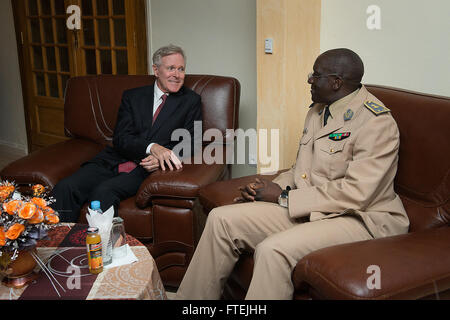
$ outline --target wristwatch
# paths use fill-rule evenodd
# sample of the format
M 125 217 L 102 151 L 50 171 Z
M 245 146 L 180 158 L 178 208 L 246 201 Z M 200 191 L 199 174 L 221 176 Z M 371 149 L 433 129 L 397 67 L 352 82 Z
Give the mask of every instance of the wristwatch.
M 283 207 L 288 208 L 288 194 L 291 189 L 290 186 L 287 186 L 287 188 L 281 192 L 280 196 L 278 198 L 278 204 Z

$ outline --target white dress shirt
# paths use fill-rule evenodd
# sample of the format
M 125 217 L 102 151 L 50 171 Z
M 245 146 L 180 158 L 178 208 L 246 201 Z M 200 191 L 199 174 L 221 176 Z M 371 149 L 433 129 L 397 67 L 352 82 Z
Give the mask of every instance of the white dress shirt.
M 156 112 L 156 111 L 162 102 L 162 97 L 165 93 L 161 90 L 160 89 L 157 84 L 157 81 L 155 81 L 154 86 L 154 97 L 153 102 L 154 100 L 153 107 L 153 117 Z M 147 148 L 146 150 L 146 154 L 149 155 L 151 154 L 151 147 L 152 147 L 154 143 L 150 143 Z

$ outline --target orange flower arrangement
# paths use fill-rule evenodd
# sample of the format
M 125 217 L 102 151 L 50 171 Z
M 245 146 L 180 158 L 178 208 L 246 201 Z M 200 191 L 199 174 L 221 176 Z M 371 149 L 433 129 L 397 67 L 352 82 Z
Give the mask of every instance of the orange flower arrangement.
M 41 209 L 38 209 L 36 212 L 28 221 L 31 224 L 36 224 L 40 223 L 44 221 L 44 215 Z
M 6 238 L 11 240 L 15 240 L 16 239 L 22 234 L 25 229 L 25 227 L 24 225 L 19 223 L 15 223 L 15 224 L 8 228 L 8 229 L 5 234 Z
M 15 187 L 14 184 L 7 181 L 1 184 L 0 185 L 0 202 L 2 202 L 9 198 L 13 193 L 15 191 Z
M 11 257 L 14 257 L 18 251 L 34 248 L 37 241 L 46 237 L 48 228 L 49 228 L 59 223 L 59 218 L 58 213 L 48 206 L 54 201 L 47 196 L 45 187 L 39 184 L 31 186 L 32 196 L 24 196 L 17 192 L 16 186 L 13 182 L 5 181 L 0 181 L 0 258 L 5 253 Z M 7 261 L 10 259 L 0 259 L 0 261 L 4 260 Z M 0 269 L 5 266 L 0 265 Z
M 3 210 L 10 215 L 14 215 L 23 205 L 23 202 L 20 200 L 12 200 L 3 204 Z

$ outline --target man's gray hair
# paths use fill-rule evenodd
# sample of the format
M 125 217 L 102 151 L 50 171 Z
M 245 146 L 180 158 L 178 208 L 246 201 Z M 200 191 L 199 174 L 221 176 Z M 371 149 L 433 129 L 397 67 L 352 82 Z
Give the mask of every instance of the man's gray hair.
M 161 64 L 161 59 L 166 56 L 174 54 L 181 54 L 186 64 L 186 58 L 183 50 L 181 47 L 171 44 L 167 45 L 160 48 L 153 54 L 153 64 L 157 66 L 158 68 Z

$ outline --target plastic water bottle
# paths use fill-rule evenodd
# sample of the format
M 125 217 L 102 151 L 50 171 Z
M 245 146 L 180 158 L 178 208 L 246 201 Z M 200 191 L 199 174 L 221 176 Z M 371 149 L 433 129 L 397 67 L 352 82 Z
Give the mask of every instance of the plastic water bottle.
M 103 214 L 103 210 L 102 212 L 100 205 L 100 201 L 99 201 L 95 200 L 97 201 L 92 201 L 91 204 L 91 210 L 95 211 L 101 214 Z
M 111 263 L 112 261 L 112 239 L 111 234 L 108 234 L 108 236 L 103 235 L 101 240 L 105 240 L 103 243 L 103 265 L 105 266 Z M 97 212 L 103 215 L 103 211 L 101 209 L 100 205 L 100 201 L 94 200 L 96 201 L 92 201 L 90 206 L 92 210 Z M 111 233 L 112 229 L 110 232 Z

